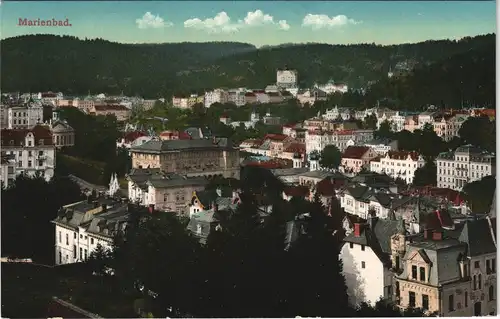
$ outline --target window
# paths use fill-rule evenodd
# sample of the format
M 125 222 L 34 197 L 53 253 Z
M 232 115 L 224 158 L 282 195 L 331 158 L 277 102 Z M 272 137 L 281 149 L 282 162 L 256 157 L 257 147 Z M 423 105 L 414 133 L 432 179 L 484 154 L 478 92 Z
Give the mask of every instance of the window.
M 478 289 L 482 289 L 482 276 L 480 273 L 478 276 Z
M 73 245 L 73 258 L 76 259 L 77 257 L 77 249 L 76 245 Z
M 59 243 L 63 242 L 62 241 L 62 235 L 60 230 L 59 233 L 59 237 L 58 235 L 59 239 Z
M 476 290 L 477 288 L 477 277 L 475 274 L 473 277 L 473 290 Z
M 409 295 L 409 307 L 411 308 L 415 308 L 415 302 L 416 298 L 415 296 L 415 292 L 411 292 L 410 290 Z
M 350 249 L 353 249 L 354 246 L 353 243 L 348 244 L 350 245 Z
M 492 285 L 490 285 L 488 291 L 489 301 L 493 301 L 494 299 L 494 286 Z
M 80 247 L 79 252 L 80 260 L 83 260 L 83 249 L 81 248 Z
M 365 245 L 361 245 L 361 250 L 364 251 L 365 251 Z
M 425 269 L 424 267 L 420 267 L 419 269 L 420 273 L 420 281 L 425 281 L 426 279 L 425 273 Z
M 87 260 L 87 249 L 85 249 L 84 252 L 84 259 Z
M 366 266 L 366 265 L 364 261 L 361 262 L 361 266 L 364 270 Z
M 38 160 L 38 166 L 43 166 L 43 161 L 42 160 Z
M 28 167 L 32 167 L 32 162 L 30 159 L 28 162 Z
M 70 235 L 66 234 L 66 245 L 69 245 L 69 236 Z
M 62 262 L 62 254 L 60 250 L 58 253 L 59 264 L 63 263 Z
M 422 309 L 424 310 L 428 310 L 429 308 L 429 296 L 424 294 L 422 296 Z
M 479 261 L 475 261 L 474 264 L 474 268 L 477 268 L 475 269 L 480 268 L 480 262 Z
M 491 273 L 490 262 L 490 260 L 486 260 L 486 273 L 489 274 Z
M 465 302 L 464 303 L 464 307 L 467 308 L 468 306 L 468 293 L 466 290 L 464 293 Z
M 197 234 L 200 235 L 201 235 L 202 231 L 202 227 L 199 223 L 197 226 Z
M 412 279 L 417 279 L 417 266 L 413 265 L 412 268 Z
M 91 238 L 91 244 L 94 244 L 94 238 Z
M 74 239 L 78 238 L 77 237 L 77 235 L 75 231 L 74 233 Z
M 450 312 L 455 310 L 454 305 L 454 296 L 453 294 L 449 296 L 448 308 Z

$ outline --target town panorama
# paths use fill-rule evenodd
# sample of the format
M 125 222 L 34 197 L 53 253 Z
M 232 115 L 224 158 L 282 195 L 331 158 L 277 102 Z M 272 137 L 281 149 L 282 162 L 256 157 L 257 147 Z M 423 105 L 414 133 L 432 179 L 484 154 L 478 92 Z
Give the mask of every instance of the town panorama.
M 0 118 L 2 242 L 2 316 L 11 318 L 264 317 L 464 317 L 497 315 L 496 158 L 495 3 L 485 2 L 306 2 L 122 2 L 12 2 L 3 3 Z

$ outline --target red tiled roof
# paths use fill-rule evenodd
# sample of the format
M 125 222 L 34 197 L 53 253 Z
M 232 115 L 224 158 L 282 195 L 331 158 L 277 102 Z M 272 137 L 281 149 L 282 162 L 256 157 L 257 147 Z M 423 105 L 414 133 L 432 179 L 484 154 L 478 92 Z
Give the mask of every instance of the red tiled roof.
M 484 109 L 479 111 L 480 114 L 485 115 L 491 117 L 495 117 L 496 113 L 496 110 L 494 109 Z
M 246 92 L 248 93 L 245 93 L 245 97 L 255 97 L 255 94 L 250 92 Z
M 265 94 L 265 90 L 253 90 L 253 93 Z
M 221 115 L 220 118 L 229 118 L 229 116 L 225 113 Z
M 265 168 L 270 169 L 276 169 L 283 168 L 283 165 L 277 162 L 272 162 L 268 161 L 266 162 L 252 162 L 245 164 L 248 166 Z
M 44 98 L 53 98 L 57 97 L 57 94 L 52 92 L 43 92 L 45 93 L 41 93 L 41 97 Z
M 291 143 L 284 151 L 284 152 L 295 153 L 304 154 L 306 151 L 306 147 L 304 143 Z
M 336 132 L 338 135 L 352 135 L 354 132 L 354 130 L 340 130 Z
M 309 188 L 306 186 L 289 186 L 284 189 L 284 193 L 288 196 L 306 197 L 307 196 L 310 194 Z
M 190 135 L 186 132 L 179 132 L 179 134 L 178 135 L 180 140 L 188 140 L 192 139 L 191 135 Z
M 341 158 L 357 159 L 361 159 L 364 154 L 369 151 L 369 147 L 363 146 L 349 146 L 344 152 L 344 153 Z
M 450 227 L 450 228 L 454 226 L 454 223 L 448 211 L 446 210 L 437 210 L 428 214 L 426 217 L 425 224 L 425 228 L 438 230 L 444 227 Z
M 268 134 L 264 136 L 264 140 L 269 139 L 273 141 L 282 141 L 289 137 L 288 136 L 283 134 Z
M 47 127 L 41 126 L 36 126 L 31 129 L 2 129 L 0 135 L 1 133 L 1 139 L 2 147 L 15 146 L 20 146 L 24 145 L 25 140 L 26 136 L 29 132 L 33 133 L 35 141 L 35 145 L 42 145 L 39 140 L 43 140 L 43 145 L 53 145 L 52 133 Z
M 147 136 L 147 134 L 143 132 L 139 131 L 131 131 L 133 132 L 129 132 L 124 135 L 123 138 L 127 144 L 128 143 L 132 142 L 135 140 L 140 137 Z
M 388 157 L 392 159 L 407 159 L 409 155 L 413 161 L 417 160 L 419 156 L 419 153 L 417 152 L 399 151 L 389 151 L 387 154 Z

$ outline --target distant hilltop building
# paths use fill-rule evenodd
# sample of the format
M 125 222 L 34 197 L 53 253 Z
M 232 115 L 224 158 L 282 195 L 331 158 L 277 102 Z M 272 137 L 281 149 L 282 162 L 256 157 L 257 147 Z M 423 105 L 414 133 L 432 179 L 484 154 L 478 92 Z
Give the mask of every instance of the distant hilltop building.
M 283 70 L 277 70 L 277 77 L 276 84 L 278 87 L 286 89 L 291 88 L 296 88 L 298 83 L 298 72 L 295 70 L 290 70 L 287 69 Z

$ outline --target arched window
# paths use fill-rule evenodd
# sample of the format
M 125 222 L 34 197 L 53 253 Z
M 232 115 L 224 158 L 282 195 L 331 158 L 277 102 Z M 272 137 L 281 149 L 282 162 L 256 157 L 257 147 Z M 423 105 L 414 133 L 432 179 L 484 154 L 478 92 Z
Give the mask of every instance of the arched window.
M 476 290 L 477 288 L 477 278 L 475 274 L 473 277 L 473 290 Z
M 482 289 L 482 276 L 480 273 L 478 276 L 478 289 Z
M 495 286 L 491 285 L 489 287 L 489 301 L 493 301 L 494 299 L 494 287 Z

